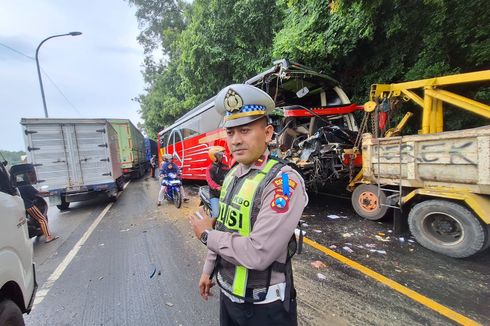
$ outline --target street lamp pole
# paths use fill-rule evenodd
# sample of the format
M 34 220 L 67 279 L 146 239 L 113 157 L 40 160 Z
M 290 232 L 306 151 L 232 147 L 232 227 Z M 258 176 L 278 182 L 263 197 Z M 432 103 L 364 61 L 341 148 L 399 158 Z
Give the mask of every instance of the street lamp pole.
M 70 32 L 70 33 L 55 35 L 49 37 L 41 41 L 36 50 L 35 56 L 37 68 L 38 75 L 40 86 L 43 103 L 44 109 L 45 117 L 48 118 L 48 114 L 45 96 L 44 92 L 43 85 L 40 68 L 38 56 L 40 47 L 48 40 L 53 38 L 65 36 L 78 36 L 82 34 L 81 32 Z

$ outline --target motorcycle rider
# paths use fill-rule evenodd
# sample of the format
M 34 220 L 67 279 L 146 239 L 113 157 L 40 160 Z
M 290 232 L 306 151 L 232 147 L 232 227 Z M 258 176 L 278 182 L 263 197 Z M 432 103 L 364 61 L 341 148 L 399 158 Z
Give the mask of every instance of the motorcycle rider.
M 46 218 L 38 208 L 34 204 L 34 200 L 39 196 L 43 196 L 48 194 L 44 192 L 40 192 L 31 185 L 37 182 L 35 174 L 31 172 L 27 172 L 26 174 L 30 183 L 31 184 L 19 185 L 18 189 L 23 200 L 27 213 L 38 222 L 40 226 L 44 236 L 46 243 L 56 240 L 59 236 L 54 236 L 50 231 L 48 226 L 48 222 Z
M 175 164 L 173 155 L 169 154 L 165 154 L 164 157 L 164 163 L 163 163 L 159 174 L 161 186 L 158 197 L 158 201 L 157 206 L 160 206 L 162 201 L 163 201 L 164 195 L 166 191 L 166 181 L 170 181 L 172 179 L 168 176 L 172 173 L 179 177 L 181 173 L 179 167 Z M 183 186 L 181 185 L 180 189 L 183 196 L 184 201 L 189 201 L 185 193 Z
M 224 179 L 226 175 L 229 170 L 229 166 L 223 161 L 225 148 L 220 146 L 214 146 L 209 149 L 208 154 L 212 161 L 206 170 L 206 179 L 209 186 L 210 191 L 211 217 L 214 218 L 218 217 L 219 213 L 219 200 L 221 187 L 223 183 Z

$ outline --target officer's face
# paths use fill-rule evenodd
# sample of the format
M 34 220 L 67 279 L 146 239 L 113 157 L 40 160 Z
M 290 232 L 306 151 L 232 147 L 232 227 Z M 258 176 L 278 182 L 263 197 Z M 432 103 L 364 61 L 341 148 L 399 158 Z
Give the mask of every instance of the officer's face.
M 256 161 L 265 151 L 268 143 L 272 140 L 273 128 L 271 125 L 267 125 L 267 119 L 260 119 L 246 125 L 229 128 L 226 129 L 228 146 L 237 162 L 246 165 L 250 165 Z

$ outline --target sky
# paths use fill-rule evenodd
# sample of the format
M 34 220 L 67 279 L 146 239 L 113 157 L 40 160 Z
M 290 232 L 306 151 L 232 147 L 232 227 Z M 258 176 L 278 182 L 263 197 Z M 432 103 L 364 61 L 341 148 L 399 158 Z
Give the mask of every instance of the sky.
M 144 81 L 141 73 L 143 60 L 143 50 L 136 40 L 139 31 L 134 9 L 124 0 L 87 0 L 83 1 L 67 0 L 0 0 L 0 150 L 26 150 L 20 125 L 21 118 L 35 118 L 44 117 L 44 112 L 39 82 L 34 58 L 37 46 L 44 39 L 52 35 L 81 31 L 83 35 L 59 37 L 48 40 L 40 47 L 39 60 L 42 69 L 49 76 L 42 75 L 49 118 L 129 118 L 135 125 L 140 119 L 138 112 L 139 104 L 131 99 L 144 92 Z M 3 44 L 26 55 L 24 56 L 4 47 Z

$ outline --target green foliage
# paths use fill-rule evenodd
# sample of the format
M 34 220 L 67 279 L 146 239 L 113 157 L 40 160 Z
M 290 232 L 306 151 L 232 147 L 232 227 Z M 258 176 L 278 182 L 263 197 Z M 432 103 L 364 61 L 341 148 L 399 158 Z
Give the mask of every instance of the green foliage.
M 196 0 L 191 4 L 181 1 L 127 0 L 138 8 L 137 17 L 144 28 L 139 39 L 149 54 L 154 48 L 162 48 L 166 61 L 158 64 L 149 59 L 145 61 L 145 79 L 148 85 L 147 93 L 138 97 L 147 133 L 152 136 L 191 108 L 215 94 L 225 85 L 243 81 L 269 66 L 274 59 L 287 58 L 326 72 L 338 80 L 354 102 L 361 103 L 366 101 L 370 85 L 374 83 L 392 83 L 490 68 L 490 2 L 485 0 L 300 0 Z M 461 111 L 448 110 L 445 117 L 446 125 L 451 129 L 465 127 L 479 120 Z M 462 89 L 456 90 L 485 102 L 490 102 L 490 90 L 486 88 L 478 90 Z
M 5 159 L 9 164 L 9 165 L 13 165 L 18 164 L 22 162 L 21 157 L 22 155 L 26 155 L 26 153 L 22 151 L 12 151 L 0 150 L 1 155 L 0 156 L 0 160 L 2 163 Z

